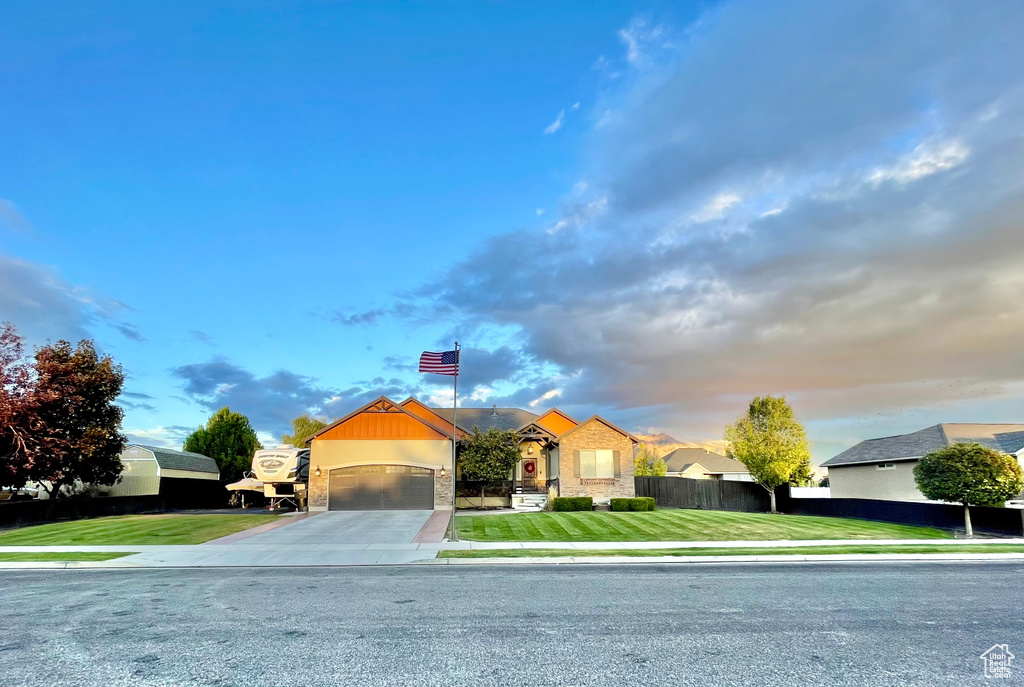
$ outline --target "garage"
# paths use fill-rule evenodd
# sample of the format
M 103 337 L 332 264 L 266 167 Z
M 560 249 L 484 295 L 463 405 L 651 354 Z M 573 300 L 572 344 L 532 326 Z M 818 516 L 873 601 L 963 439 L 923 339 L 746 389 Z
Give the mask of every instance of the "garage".
M 363 465 L 333 469 L 329 471 L 328 510 L 384 510 L 417 509 L 430 510 L 434 508 L 434 473 L 431 469 L 401 465 Z

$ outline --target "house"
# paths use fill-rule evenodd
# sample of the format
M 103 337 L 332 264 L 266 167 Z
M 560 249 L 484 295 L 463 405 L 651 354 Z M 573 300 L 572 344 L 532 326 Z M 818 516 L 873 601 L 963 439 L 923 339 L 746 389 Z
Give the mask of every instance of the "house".
M 917 488 L 912 471 L 919 459 L 931 451 L 956 443 L 976 442 L 1016 456 L 1019 462 L 1024 452 L 1024 424 L 943 423 L 911 433 L 862 441 L 823 463 L 828 470 L 832 498 L 853 498 L 904 501 L 928 501 Z
M 177 494 L 199 491 L 207 494 L 220 479 L 218 465 L 212 458 L 195 453 L 139 444 L 128 444 L 119 456 L 122 466 L 122 471 L 118 482 L 111 486 L 96 486 L 96 491 L 103 496 L 139 496 Z M 47 498 L 46 492 L 40 489 L 40 498 Z
M 737 481 L 754 482 L 745 465 L 738 461 L 702 448 L 680 448 L 673 451 L 664 457 L 667 468 L 666 476 L 691 478 L 696 479 L 712 479 L 728 481 Z
M 513 476 L 520 491 L 547 494 L 550 486 L 563 496 L 589 495 L 599 502 L 616 496 L 634 496 L 632 455 L 638 439 L 598 415 L 579 422 L 555 407 L 541 414 L 515 408 L 459 408 L 456 414 L 451 408 L 433 408 L 412 397 L 399 403 L 383 396 L 329 425 L 311 437 L 311 469 L 308 497 L 309 510 L 450 509 L 452 504 L 452 440 L 469 438 L 474 428 L 513 430 L 519 435 L 522 458 Z

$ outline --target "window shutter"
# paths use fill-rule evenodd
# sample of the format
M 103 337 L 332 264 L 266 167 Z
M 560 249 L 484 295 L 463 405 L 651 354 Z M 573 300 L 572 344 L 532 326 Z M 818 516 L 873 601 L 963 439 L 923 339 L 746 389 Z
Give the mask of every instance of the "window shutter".
M 573 476 L 578 478 L 580 475 L 580 452 L 578 449 L 573 451 Z
M 615 478 L 619 478 L 621 476 L 620 455 L 620 451 L 614 449 L 613 453 L 614 475 Z

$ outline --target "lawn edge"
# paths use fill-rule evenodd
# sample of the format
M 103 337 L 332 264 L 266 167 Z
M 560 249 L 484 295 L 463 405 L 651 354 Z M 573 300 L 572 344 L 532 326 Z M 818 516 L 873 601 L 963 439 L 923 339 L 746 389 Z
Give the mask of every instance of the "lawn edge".
M 684 565 L 722 563 L 787 563 L 816 562 L 926 562 L 1024 561 L 1024 553 L 977 553 L 891 554 L 880 553 L 876 554 L 828 554 L 816 555 L 794 554 L 772 555 L 696 556 L 614 556 L 511 558 L 505 557 L 483 558 L 437 558 L 412 563 L 416 565 L 621 565 L 680 564 Z

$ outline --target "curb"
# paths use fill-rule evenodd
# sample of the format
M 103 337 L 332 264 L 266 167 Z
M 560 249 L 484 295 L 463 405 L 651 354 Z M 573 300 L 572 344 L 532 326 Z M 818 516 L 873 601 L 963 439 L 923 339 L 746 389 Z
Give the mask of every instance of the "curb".
M 938 562 L 1003 562 L 1024 561 L 1024 553 L 979 553 L 953 554 L 940 553 L 936 554 L 853 554 L 709 556 L 662 556 L 626 557 L 622 556 L 590 557 L 429 559 L 404 563 L 342 564 L 325 564 L 274 566 L 251 565 L 247 566 L 194 565 L 178 566 L 140 565 L 121 561 L 17 562 L 0 563 L 0 570 L 95 569 L 123 569 L 142 570 L 155 569 L 272 568 L 282 569 L 305 568 L 334 568 L 442 565 L 511 566 L 522 565 L 627 565 L 676 564 L 681 565 L 730 563 L 783 563 L 787 564 L 833 562 L 843 563 Z
M 415 562 L 410 565 L 589 565 L 616 565 L 727 563 L 767 563 L 834 562 L 895 562 L 988 561 L 1024 561 L 1024 553 L 937 553 L 933 554 L 828 554 L 806 555 L 795 554 L 783 555 L 694 556 L 619 556 L 492 558 L 439 558 Z

